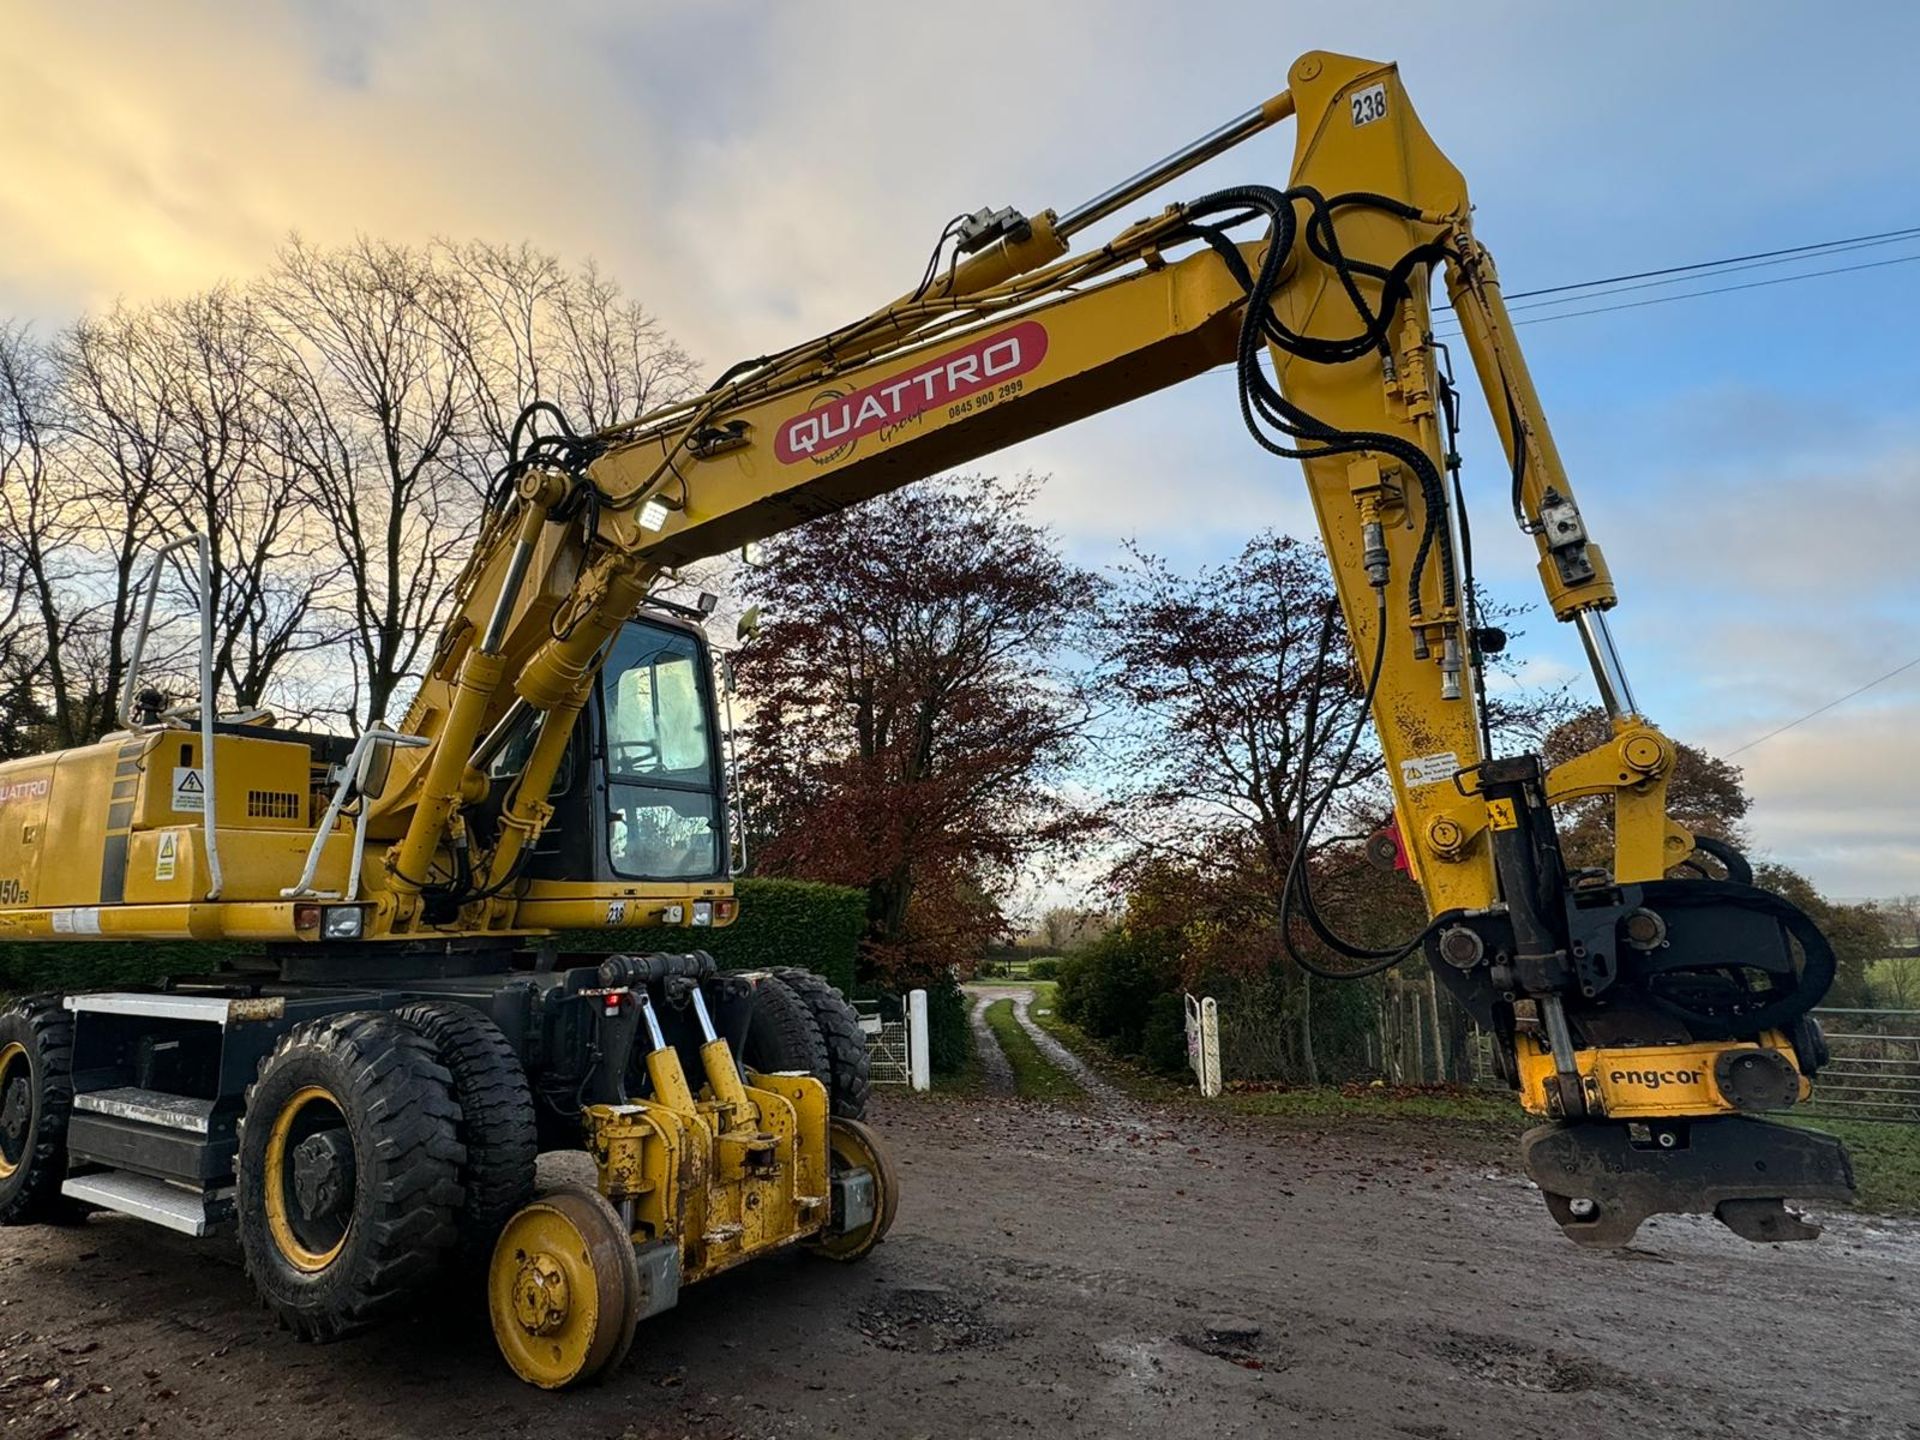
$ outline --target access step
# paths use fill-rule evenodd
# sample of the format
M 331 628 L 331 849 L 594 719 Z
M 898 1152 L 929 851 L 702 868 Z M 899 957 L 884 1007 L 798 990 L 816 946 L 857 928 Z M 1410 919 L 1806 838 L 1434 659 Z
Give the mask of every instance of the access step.
M 105 1170 L 68 1178 L 62 1187 L 65 1196 L 195 1237 L 204 1236 L 211 1228 L 231 1218 L 233 1205 L 230 1192 L 201 1190 L 127 1171 Z
M 165 1128 L 192 1132 L 204 1135 L 209 1133 L 216 1101 L 176 1095 L 161 1091 L 131 1087 L 117 1087 L 75 1094 L 73 1102 L 74 1109 Z

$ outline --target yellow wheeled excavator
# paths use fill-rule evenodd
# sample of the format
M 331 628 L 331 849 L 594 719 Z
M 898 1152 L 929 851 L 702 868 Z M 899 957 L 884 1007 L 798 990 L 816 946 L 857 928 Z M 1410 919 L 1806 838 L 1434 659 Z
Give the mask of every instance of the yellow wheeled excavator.
M 1560 459 L 1471 216 L 1465 181 L 1425 134 L 1393 66 L 1316 51 L 1294 63 L 1286 90 L 1088 202 L 1066 211 L 983 210 L 950 225 L 918 285 L 831 334 L 735 365 L 699 396 L 597 434 L 577 434 L 546 404 L 523 415 L 420 691 L 401 725 L 345 740 L 218 714 L 210 667 L 185 705 L 128 685 L 124 730 L 93 746 L 0 766 L 0 939 L 242 941 L 247 958 L 151 989 L 30 999 L 0 1018 L 0 1220 L 33 1221 L 77 1200 L 199 1233 L 231 1220 L 262 1294 L 301 1335 L 327 1339 L 375 1321 L 449 1261 L 485 1269 L 495 1336 L 518 1375 L 554 1387 L 602 1373 L 681 1285 L 790 1244 L 855 1259 L 885 1236 L 899 1196 L 881 1141 L 862 1123 L 867 1081 L 858 1027 L 832 987 L 805 973 L 721 975 L 688 933 L 734 918 L 710 660 L 699 625 L 649 596 L 679 568 L 1214 369 L 1230 367 L 1251 440 L 1303 466 L 1393 788 L 1398 846 L 1425 895 L 1431 922 L 1397 946 L 1354 946 L 1313 903 L 1311 867 L 1296 857 L 1283 904 L 1317 942 L 1297 957 L 1317 973 L 1366 974 L 1418 955 L 1497 1039 L 1506 1075 L 1539 1125 L 1523 1139 L 1525 1163 L 1567 1236 L 1620 1245 L 1649 1214 L 1707 1212 L 1753 1241 L 1811 1237 L 1784 1199 L 1844 1200 L 1852 1175 L 1838 1142 L 1761 1118 L 1806 1100 L 1823 1048 L 1810 1013 L 1833 977 L 1833 951 L 1803 912 L 1754 885 L 1741 857 L 1674 824 L 1665 811 L 1675 747 L 1641 714 L 1606 622 L 1617 593 Z M 1475 614 L 1449 373 L 1431 332 L 1429 282 L 1440 272 L 1506 454 L 1503 479 L 1554 616 L 1578 628 L 1612 726 L 1606 744 L 1560 765 L 1494 752 L 1481 697 L 1482 662 L 1501 638 Z M 1152 211 L 1079 255 L 1069 241 L 1199 164 L 1291 117 L 1296 141 L 1287 185 L 1243 184 Z M 1555 835 L 1555 806 L 1611 796 L 1615 854 L 1606 872 L 1570 872 Z M 555 958 L 553 931 L 660 926 L 660 952 Z M 533 1156 L 539 1147 L 587 1150 L 599 1185 L 533 1193 Z M 1301 856 L 1336 787 L 1304 807 Z

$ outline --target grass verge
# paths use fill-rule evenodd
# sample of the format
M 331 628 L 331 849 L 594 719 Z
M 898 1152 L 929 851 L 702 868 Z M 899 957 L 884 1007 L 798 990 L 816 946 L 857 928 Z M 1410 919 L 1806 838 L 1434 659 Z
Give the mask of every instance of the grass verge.
M 1852 1158 L 1858 1190 L 1858 1208 L 1887 1213 L 1920 1213 L 1920 1126 L 1885 1122 L 1821 1118 L 1796 1120 L 1792 1123 L 1841 1138 Z
M 1017 1094 L 1022 1098 L 1069 1102 L 1085 1097 L 1081 1087 L 1048 1060 L 1016 1018 L 1012 999 L 1003 999 L 989 1004 L 984 1018 L 1012 1068 Z
M 1158 1103 L 1199 1098 L 1192 1085 L 1150 1070 L 1125 1057 L 1117 1056 L 1106 1046 L 1060 1016 L 1052 992 L 1043 999 L 1038 993 L 1028 1013 L 1037 1025 L 1112 1084 L 1134 1099 Z M 1058 990 L 1054 982 L 1043 982 L 1050 992 Z

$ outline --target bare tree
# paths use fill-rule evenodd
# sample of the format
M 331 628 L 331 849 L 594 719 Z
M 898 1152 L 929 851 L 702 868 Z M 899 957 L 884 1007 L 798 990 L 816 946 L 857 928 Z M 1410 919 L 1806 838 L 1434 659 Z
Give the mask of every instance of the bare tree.
M 291 240 L 263 281 L 82 319 L 47 347 L 12 325 L 0 330 L 0 698 L 0 747 L 84 744 L 115 725 L 146 560 L 160 542 L 197 531 L 211 544 L 219 690 L 238 704 L 337 716 L 356 726 L 386 717 L 417 670 L 448 586 L 471 550 L 483 500 L 522 407 L 538 398 L 557 404 L 581 430 L 627 419 L 690 388 L 694 366 L 647 312 L 592 266 L 576 271 L 525 245 L 401 246 L 370 240 L 326 250 Z M 190 629 L 161 630 L 143 666 L 185 682 Z M 198 605 L 196 569 L 183 555 L 161 615 Z M 353 663 L 328 667 L 315 653 L 343 637 Z
M 538 399 L 554 403 L 579 430 L 596 430 L 620 423 L 687 394 L 698 380 L 695 362 L 664 330 L 656 318 L 590 262 L 577 271 L 567 269 L 556 257 L 528 246 L 473 241 L 462 245 L 438 243 L 434 255 L 443 268 L 466 285 L 471 304 L 465 314 L 472 324 L 456 341 L 469 367 L 481 438 L 492 455 L 504 452 L 520 408 Z
M 60 745 L 83 744 L 112 728 L 127 665 L 139 569 L 162 532 L 158 502 L 174 471 L 167 447 L 175 404 L 172 369 L 159 360 L 159 342 L 147 315 L 118 304 L 103 317 L 82 319 L 63 335 L 55 348 L 65 441 L 62 487 L 84 563 L 71 589 L 49 587 L 49 603 L 71 619 L 88 606 L 95 622 L 65 635 L 47 672 Z
M 443 591 L 472 545 L 481 483 L 462 470 L 459 438 L 469 394 L 466 368 L 445 337 L 466 327 L 457 314 L 465 299 L 417 250 L 364 239 L 342 249 L 321 252 L 296 239 L 285 247 L 261 294 L 276 323 L 287 454 L 302 479 L 301 492 L 323 519 L 341 562 L 341 609 L 355 652 L 363 723 L 382 720 L 417 660 Z
M 59 542 L 47 452 L 52 382 L 48 357 L 22 326 L 0 325 L 0 757 L 32 752 L 47 720 L 37 681 L 58 650 L 58 616 L 50 629 L 47 609 L 53 561 Z
M 151 317 L 157 338 L 156 361 L 168 367 L 174 404 L 162 444 L 171 467 L 170 482 L 160 492 L 160 507 L 174 533 L 198 532 L 209 539 L 212 562 L 210 605 L 216 622 L 215 672 L 242 710 L 260 707 L 289 657 L 327 642 L 328 634 L 313 624 L 316 601 L 340 566 L 326 561 L 314 527 L 301 524 L 299 472 L 284 440 L 293 428 L 274 385 L 278 347 L 261 310 L 244 292 L 222 285 L 197 297 L 156 308 Z

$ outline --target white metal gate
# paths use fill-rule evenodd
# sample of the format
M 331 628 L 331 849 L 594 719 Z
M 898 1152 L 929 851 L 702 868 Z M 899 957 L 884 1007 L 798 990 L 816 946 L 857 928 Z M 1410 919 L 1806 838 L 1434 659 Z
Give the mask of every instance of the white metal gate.
M 876 1084 L 910 1085 L 911 1075 L 907 1025 L 905 1019 L 890 1022 L 882 1017 L 877 1001 L 854 1001 L 855 1007 L 868 1042 L 872 1082 Z

